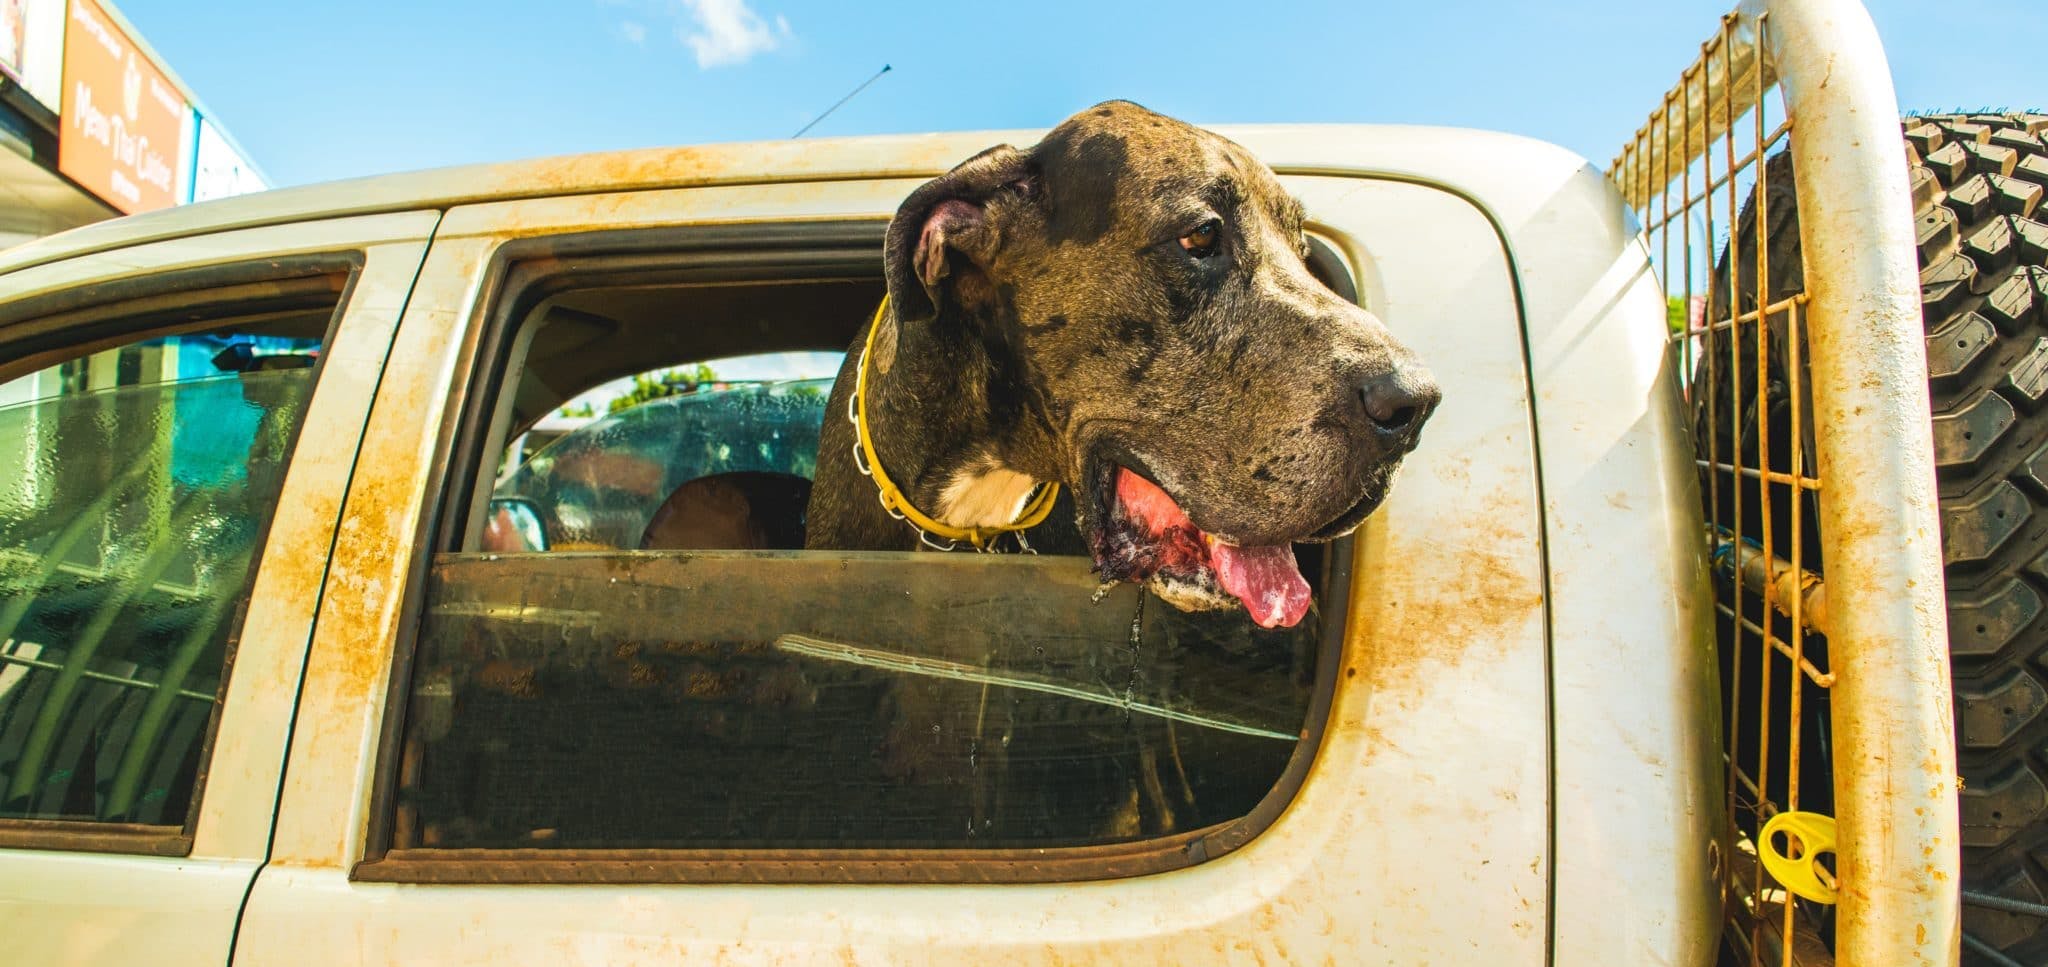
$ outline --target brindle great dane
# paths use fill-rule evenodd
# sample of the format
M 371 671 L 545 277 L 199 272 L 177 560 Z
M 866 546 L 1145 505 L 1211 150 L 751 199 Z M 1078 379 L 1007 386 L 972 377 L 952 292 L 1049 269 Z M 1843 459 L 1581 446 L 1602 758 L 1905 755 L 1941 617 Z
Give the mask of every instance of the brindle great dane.
M 884 257 L 890 310 L 856 341 L 836 384 L 823 433 L 806 539 L 811 548 L 902 550 L 919 546 L 917 531 L 887 514 L 854 458 L 855 427 L 843 416 L 865 355 L 868 423 L 875 453 L 914 506 L 949 526 L 988 527 L 1012 522 L 1040 482 L 1057 481 L 1071 498 L 1072 530 L 1059 515 L 1030 534 L 1039 549 L 1090 554 L 1104 581 L 1138 580 L 1184 611 L 1244 607 L 1262 626 L 1292 626 L 1307 612 L 1310 594 L 1289 545 L 1332 540 L 1350 532 L 1381 503 L 1398 466 L 1441 396 L 1432 378 L 1374 316 L 1331 292 L 1309 272 L 1302 206 L 1247 150 L 1219 136 L 1126 102 L 1112 101 L 1072 116 L 1029 150 L 994 146 L 912 192 L 887 228 Z

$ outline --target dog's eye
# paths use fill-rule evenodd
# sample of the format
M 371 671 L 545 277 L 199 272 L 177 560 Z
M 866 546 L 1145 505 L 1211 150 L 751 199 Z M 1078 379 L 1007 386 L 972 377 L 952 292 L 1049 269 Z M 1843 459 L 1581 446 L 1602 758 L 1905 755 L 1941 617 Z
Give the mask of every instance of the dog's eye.
M 1212 219 L 1179 238 L 1179 243 L 1185 251 L 1197 258 L 1206 258 L 1214 253 L 1220 238 L 1221 230 L 1220 221 Z

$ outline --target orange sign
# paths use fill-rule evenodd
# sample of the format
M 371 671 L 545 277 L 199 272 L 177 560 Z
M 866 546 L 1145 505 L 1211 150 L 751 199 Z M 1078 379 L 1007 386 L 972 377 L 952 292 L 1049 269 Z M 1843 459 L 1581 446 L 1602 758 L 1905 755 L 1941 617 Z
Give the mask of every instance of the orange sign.
M 176 180 L 190 108 L 183 96 L 93 0 L 71 0 L 65 32 L 59 170 L 123 212 L 134 213 L 176 204 Z

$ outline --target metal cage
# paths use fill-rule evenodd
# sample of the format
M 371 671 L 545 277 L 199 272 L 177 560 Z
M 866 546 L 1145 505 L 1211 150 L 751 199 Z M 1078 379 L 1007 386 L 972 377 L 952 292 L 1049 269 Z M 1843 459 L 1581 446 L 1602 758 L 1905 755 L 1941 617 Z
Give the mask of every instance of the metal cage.
M 1856 0 L 1751 0 L 1730 13 L 1612 165 L 1611 176 L 1639 217 L 1669 304 L 1672 344 L 1687 380 L 1718 601 L 1729 810 L 1725 955 L 1745 964 L 1954 964 L 1959 953 L 1957 781 L 1939 524 L 1910 193 L 1895 96 L 1875 27 Z

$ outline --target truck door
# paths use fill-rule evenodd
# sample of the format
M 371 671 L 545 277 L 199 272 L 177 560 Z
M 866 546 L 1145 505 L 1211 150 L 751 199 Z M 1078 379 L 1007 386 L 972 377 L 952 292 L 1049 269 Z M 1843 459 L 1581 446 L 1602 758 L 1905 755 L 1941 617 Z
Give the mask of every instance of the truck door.
M 0 938 L 10 963 L 218 966 L 227 962 L 242 901 L 268 851 L 287 734 L 340 503 L 393 329 L 438 213 L 414 212 L 251 229 L 146 244 L 20 269 L 0 283 L 0 484 Z
M 744 169 L 740 184 L 515 200 L 453 208 L 438 231 L 384 379 L 346 505 L 300 707 L 272 862 L 258 876 L 236 951 L 245 963 L 623 964 L 731 959 L 1177 963 L 1213 960 L 1545 963 L 1548 781 L 1541 566 L 1524 357 L 1508 259 L 1485 215 L 1455 194 L 1417 183 L 1295 173 L 1286 182 L 1307 203 L 1325 282 L 1367 303 L 1438 370 L 1446 398 L 1388 504 L 1352 539 L 1296 549 L 1319 605 L 1293 632 L 1201 623 L 1123 586 L 1091 601 L 1096 582 L 1078 556 L 809 552 L 768 541 L 765 550 L 654 550 L 655 516 L 694 486 L 809 477 L 821 420 L 845 419 L 787 358 L 829 353 L 828 378 L 880 300 L 882 226 L 928 168 L 876 179 L 872 152 L 849 161 L 870 174 L 781 185 Z M 652 157 L 615 170 L 708 170 L 750 159 L 710 151 L 683 164 Z M 669 427 L 663 446 L 642 442 L 648 426 Z

